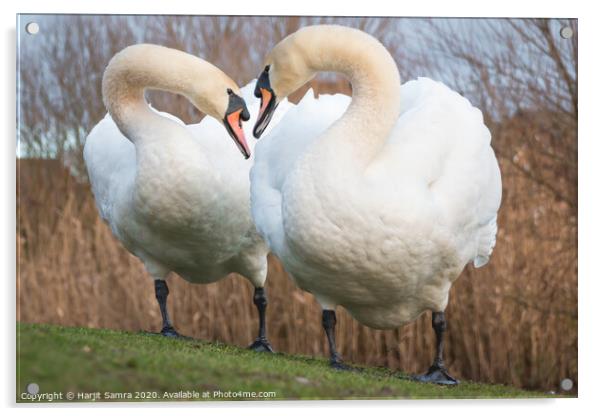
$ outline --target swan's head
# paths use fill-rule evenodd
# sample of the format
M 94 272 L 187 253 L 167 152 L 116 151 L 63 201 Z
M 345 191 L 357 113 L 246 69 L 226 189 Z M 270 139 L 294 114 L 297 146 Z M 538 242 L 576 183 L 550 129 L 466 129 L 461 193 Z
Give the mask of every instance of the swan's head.
M 250 114 L 237 86 L 234 82 L 228 79 L 229 82 L 218 82 L 215 80 L 208 85 L 199 86 L 199 93 L 192 97 L 191 100 L 198 109 L 208 115 L 223 123 L 228 133 L 232 138 L 244 157 L 248 159 L 251 154 L 242 126 L 242 122 L 250 120 Z
M 283 40 L 274 47 L 266 59 L 265 66 L 257 81 L 254 93 L 261 101 L 259 114 L 252 134 L 258 139 L 268 125 L 280 101 L 301 87 L 315 75 L 316 71 L 308 65 L 307 52 L 299 43 L 293 34 Z

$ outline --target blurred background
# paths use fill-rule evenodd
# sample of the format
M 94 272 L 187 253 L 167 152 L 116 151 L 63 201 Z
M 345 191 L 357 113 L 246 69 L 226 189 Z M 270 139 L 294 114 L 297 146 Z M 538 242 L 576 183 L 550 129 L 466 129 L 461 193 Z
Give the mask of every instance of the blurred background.
M 158 332 L 161 321 L 152 283 L 140 261 L 125 250 L 98 216 L 81 155 L 87 133 L 106 114 L 101 95 L 102 73 L 111 56 L 129 44 L 148 42 L 180 49 L 212 62 L 243 86 L 261 71 L 264 56 L 281 38 L 307 24 L 336 23 L 359 28 L 377 37 L 391 51 L 404 82 L 423 75 L 444 82 L 482 110 L 502 170 L 503 194 L 497 246 L 489 266 L 476 271 L 469 265 L 450 292 L 446 357 L 451 373 L 463 379 L 510 384 L 523 388 L 557 390 L 563 378 L 577 379 L 577 21 L 566 19 L 473 19 L 169 16 L 135 16 L 21 15 L 18 37 L 17 261 L 18 321 Z M 246 346 L 254 339 L 257 321 L 250 283 L 234 274 L 213 285 L 193 285 L 171 276 L 169 305 L 176 328 L 185 335 Z M 435 350 L 429 314 L 395 331 L 372 330 L 354 321 L 342 308 L 338 310 L 337 342 L 346 361 L 422 373 L 430 364 Z M 278 352 L 326 356 L 327 346 L 321 325 L 320 307 L 310 295 L 295 288 L 276 259 L 270 258 L 268 282 L 268 337 Z M 203 117 L 185 98 L 153 91 L 147 95 L 155 108 L 175 114 L 187 123 L 196 123 Z M 334 74 L 322 74 L 310 83 L 316 94 L 352 93 L 348 82 Z M 35 20 L 41 30 L 35 35 L 25 34 L 24 25 Z M 308 84 L 289 98 L 295 103 L 307 90 Z

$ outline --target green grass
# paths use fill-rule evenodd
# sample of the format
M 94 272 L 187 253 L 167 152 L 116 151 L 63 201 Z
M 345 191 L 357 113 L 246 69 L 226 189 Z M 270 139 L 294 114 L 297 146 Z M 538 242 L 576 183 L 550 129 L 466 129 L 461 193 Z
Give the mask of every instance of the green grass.
M 122 396 L 121 400 L 136 401 L 135 392 L 146 392 L 157 400 L 175 400 L 164 397 L 164 392 L 195 391 L 201 396 L 197 400 L 230 400 L 241 398 L 214 397 L 214 392 L 276 392 L 272 399 L 310 399 L 481 398 L 512 398 L 547 397 L 541 393 L 521 390 L 507 386 L 479 384 L 465 381 L 458 386 L 450 387 L 417 383 L 404 378 L 402 374 L 381 368 L 365 368 L 357 372 L 343 372 L 330 369 L 325 358 L 258 353 L 226 345 L 193 340 L 176 340 L 145 333 L 132 333 L 108 330 L 76 328 L 20 323 L 17 327 L 17 402 L 30 402 L 22 396 L 30 382 L 39 384 L 39 393 L 61 392 L 63 396 L 56 401 L 67 401 L 67 392 L 101 392 L 100 400 L 106 400 L 103 392 L 132 393 L 132 398 Z M 95 397 L 88 395 L 74 400 L 89 401 Z

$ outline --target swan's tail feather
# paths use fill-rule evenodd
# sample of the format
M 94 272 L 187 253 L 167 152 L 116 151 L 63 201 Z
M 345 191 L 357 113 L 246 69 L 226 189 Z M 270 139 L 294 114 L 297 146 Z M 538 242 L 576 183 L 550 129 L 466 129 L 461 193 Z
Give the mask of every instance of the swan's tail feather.
M 497 224 L 497 214 L 493 219 L 484 225 L 480 230 L 477 248 L 477 253 L 473 260 L 473 263 L 476 268 L 484 267 L 489 261 L 492 252 L 496 244 Z

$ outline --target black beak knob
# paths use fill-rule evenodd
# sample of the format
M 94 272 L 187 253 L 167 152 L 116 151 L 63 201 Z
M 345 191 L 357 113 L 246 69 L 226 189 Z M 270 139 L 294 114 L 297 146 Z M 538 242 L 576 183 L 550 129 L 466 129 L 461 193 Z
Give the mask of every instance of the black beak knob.
M 250 114 L 246 106 L 245 106 L 241 114 L 241 119 L 244 121 L 248 121 L 250 118 Z

